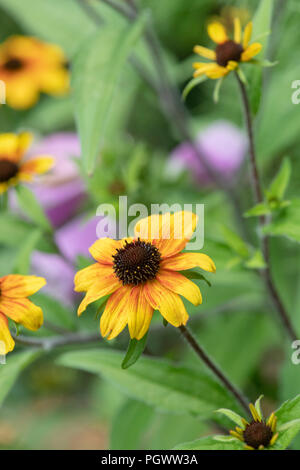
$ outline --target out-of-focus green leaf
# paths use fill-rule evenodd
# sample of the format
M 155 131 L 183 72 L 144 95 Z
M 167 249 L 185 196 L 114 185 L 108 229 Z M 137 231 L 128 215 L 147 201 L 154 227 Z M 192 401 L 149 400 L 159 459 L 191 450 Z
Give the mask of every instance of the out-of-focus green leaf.
M 267 195 L 269 201 L 276 200 L 282 200 L 290 180 L 291 174 L 291 164 L 289 159 L 285 158 L 278 173 L 271 184 L 268 190 Z
M 15 272 L 25 275 L 29 273 L 30 265 L 31 253 L 35 248 L 42 235 L 41 230 L 35 228 L 24 241 L 21 245 L 20 249 L 16 258 L 15 265 Z
M 195 270 L 189 269 L 191 270 L 187 270 L 181 271 L 181 274 L 188 278 L 188 279 L 195 280 L 202 280 L 206 282 L 208 286 L 212 287 L 210 281 L 207 280 L 204 275 L 199 272 Z
M 148 14 L 142 14 L 138 20 L 132 25 L 120 28 L 103 28 L 94 34 L 85 41 L 74 61 L 72 76 L 73 95 L 76 118 L 82 146 L 82 154 L 86 171 L 91 174 L 100 148 L 113 98 L 119 79 L 127 59 L 143 31 Z
M 300 419 L 300 394 L 295 397 L 289 400 L 285 401 L 275 413 L 277 417 L 278 421 L 278 427 L 285 425 L 288 421 L 292 421 L 296 419 Z
M 271 223 L 264 227 L 263 232 L 268 235 L 279 236 L 283 236 L 288 238 L 293 241 L 300 242 L 300 199 L 293 199 L 289 205 L 280 211 L 278 215 L 275 215 Z
M 224 225 L 222 225 L 221 229 L 224 237 L 229 247 L 236 253 L 243 258 L 248 258 L 250 254 L 249 248 L 248 248 L 247 244 L 243 241 L 241 237 L 231 230 Z
M 267 50 L 268 40 L 268 35 L 265 35 L 266 32 L 270 31 L 274 0 L 265 0 L 260 2 L 256 11 L 255 15 L 253 19 L 253 30 L 252 35 L 253 41 L 257 40 L 254 38 L 259 38 L 258 41 L 262 44 L 263 48 L 258 57 L 259 57 L 263 60 L 265 56 Z M 253 67 L 251 71 L 251 75 L 249 79 L 250 91 L 250 103 L 252 111 L 255 115 L 258 112 L 261 100 L 262 88 L 262 67 L 258 65 Z
M 39 351 L 25 351 L 23 352 L 14 354 L 13 352 L 9 354 L 6 359 L 6 364 L 0 364 L 0 406 L 14 384 L 17 378 L 24 368 L 26 367 L 38 357 L 42 353 Z
M 185 443 L 180 444 L 173 449 L 180 450 L 244 450 L 244 444 L 236 439 L 229 437 L 227 440 L 221 441 L 216 440 L 213 436 L 211 437 L 207 437 L 196 440 L 191 442 Z
M 271 209 L 267 203 L 259 203 L 244 213 L 244 216 L 247 217 L 258 217 L 264 215 L 270 214 L 271 213 Z
M 41 227 L 44 231 L 48 232 L 52 232 L 52 227 L 43 210 L 32 192 L 25 186 L 19 185 L 16 192 L 18 197 L 18 201 L 21 208 L 24 212 L 26 214 L 30 217 L 31 220 L 35 222 L 37 226 Z
M 60 326 L 66 329 L 71 330 L 76 330 L 76 314 L 70 309 L 57 300 L 45 294 L 41 293 L 37 293 L 35 296 L 35 300 L 37 304 L 41 307 L 44 313 L 44 318 L 45 322 L 49 322 L 55 325 Z
M 124 392 L 134 398 L 161 409 L 176 413 L 192 413 L 203 417 L 211 416 L 214 410 L 223 406 L 237 410 L 237 406 L 234 400 L 213 377 L 199 370 L 177 366 L 165 361 L 146 358 L 142 358 L 132 367 L 124 371 L 120 366 L 122 356 L 118 351 L 95 350 L 70 352 L 63 355 L 58 359 L 59 364 L 69 367 L 80 369 L 101 375 L 106 379 L 122 388 Z
M 122 369 L 126 369 L 135 364 L 138 360 L 142 354 L 146 346 L 148 333 L 146 333 L 143 338 L 139 340 L 135 339 L 131 339 L 124 359 L 122 363 Z
M 202 76 L 194 78 L 195 79 L 190 80 L 188 84 L 185 87 L 182 93 L 182 98 L 185 100 L 191 91 L 198 85 L 202 83 L 208 78 L 206 75 L 202 75 Z
M 144 403 L 129 399 L 125 401 L 124 405 L 121 408 L 116 414 L 113 421 L 110 439 L 110 450 L 136 450 L 140 448 L 142 444 L 141 440 L 149 425 L 154 416 L 153 409 Z
M 245 262 L 245 266 L 248 268 L 253 269 L 262 269 L 266 267 L 266 264 L 261 251 L 260 250 L 256 250 L 252 256 Z

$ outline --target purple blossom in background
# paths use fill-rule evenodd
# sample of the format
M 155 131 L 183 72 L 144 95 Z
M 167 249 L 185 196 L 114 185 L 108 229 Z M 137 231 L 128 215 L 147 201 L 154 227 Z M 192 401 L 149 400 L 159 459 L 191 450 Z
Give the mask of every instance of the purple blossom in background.
M 227 121 L 216 121 L 198 134 L 196 140 L 196 144 L 200 152 L 214 170 L 218 172 L 221 176 L 229 181 L 232 180 L 243 162 L 247 149 L 247 139 L 244 133 L 237 127 Z M 186 169 L 191 170 L 196 183 L 209 184 L 211 180 L 200 160 L 189 143 L 182 143 L 172 151 L 168 165 L 168 170 L 173 174 L 177 174 Z
M 32 154 L 49 154 L 55 158 L 55 165 L 51 171 L 40 179 L 38 183 L 31 187 L 44 209 L 51 222 L 55 227 L 59 226 L 65 222 L 76 213 L 85 195 L 85 188 L 79 174 L 78 167 L 74 159 L 79 157 L 81 153 L 79 139 L 75 133 L 67 132 L 63 132 L 50 135 L 35 145 L 32 150 Z

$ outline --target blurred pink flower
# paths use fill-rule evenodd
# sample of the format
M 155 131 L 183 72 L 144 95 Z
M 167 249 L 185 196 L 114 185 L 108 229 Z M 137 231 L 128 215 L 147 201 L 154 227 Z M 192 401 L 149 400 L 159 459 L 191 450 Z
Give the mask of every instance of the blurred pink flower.
M 35 194 L 43 207 L 50 220 L 55 227 L 59 226 L 65 222 L 76 213 L 85 195 L 85 188 L 79 174 L 78 167 L 74 159 L 79 157 L 81 152 L 79 140 L 75 133 L 67 132 L 62 132 L 50 135 L 39 142 L 32 149 L 33 153 L 52 155 L 55 159 L 55 165 L 51 171 L 39 180 L 33 189 Z
M 244 133 L 237 127 L 227 121 L 216 121 L 198 134 L 196 140 L 196 144 L 200 152 L 213 169 L 217 172 L 224 178 L 231 181 L 240 167 L 244 159 L 247 149 L 247 139 Z M 199 158 L 192 147 L 189 143 L 182 143 L 172 151 L 168 164 L 168 172 L 176 175 L 186 169 L 191 171 L 196 182 L 206 184 L 212 182 Z

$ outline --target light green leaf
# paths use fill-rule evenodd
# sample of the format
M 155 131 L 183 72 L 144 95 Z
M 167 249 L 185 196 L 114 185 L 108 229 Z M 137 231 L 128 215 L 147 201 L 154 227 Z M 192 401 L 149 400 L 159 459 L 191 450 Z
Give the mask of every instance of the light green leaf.
M 220 413 L 224 415 L 240 427 L 243 427 L 243 422 L 241 416 L 229 409 L 226 409 L 222 408 L 215 411 L 218 413 Z
M 250 259 L 245 262 L 245 266 L 250 269 L 264 269 L 266 266 L 265 260 L 264 260 L 262 252 L 260 250 L 256 250 L 254 254 L 252 255 Z
M 42 235 L 41 229 L 36 229 L 31 232 L 21 245 L 21 247 L 17 255 L 15 263 L 15 272 L 21 274 L 25 275 L 29 273 L 31 256 L 32 252 L 35 248 Z
M 290 180 L 291 172 L 291 164 L 289 159 L 285 158 L 278 173 L 271 184 L 267 193 L 268 199 L 269 201 L 276 200 L 282 200 Z
M 219 101 L 220 90 L 223 83 L 224 77 L 223 77 L 219 79 L 216 84 L 214 89 L 213 100 L 216 103 L 220 102 Z
M 292 421 L 296 419 L 300 419 L 300 394 L 298 395 L 292 399 L 288 400 L 283 403 L 279 409 L 277 409 L 275 413 L 277 417 L 278 421 L 278 427 L 282 426 L 283 425 L 289 421 Z
M 176 413 L 190 413 L 202 416 L 212 416 L 214 410 L 224 405 L 229 408 L 237 409 L 235 401 L 214 378 L 198 369 L 192 369 L 174 365 L 166 361 L 146 358 L 142 358 L 132 367 L 126 370 L 121 369 L 120 365 L 123 355 L 117 351 L 95 350 L 70 352 L 63 355 L 58 359 L 59 364 L 91 372 L 100 375 L 120 387 L 127 395 L 163 410 Z
M 272 449 L 281 450 L 283 450 L 287 448 L 291 443 L 296 436 L 300 431 L 300 419 L 296 420 L 292 420 L 294 421 L 290 422 L 288 426 L 280 430 L 279 428 L 279 435 Z
M 41 354 L 41 352 L 35 351 L 27 351 L 19 353 L 10 353 L 6 358 L 6 364 L 0 364 L 0 406 L 13 386 L 17 378 L 24 368 L 28 366 L 32 362 Z
M 271 209 L 267 203 L 259 203 L 244 213 L 244 217 L 258 217 L 264 215 L 270 214 L 271 213 Z
M 300 243 L 300 199 L 293 199 L 287 207 L 283 208 L 278 214 L 274 216 L 272 222 L 264 227 L 263 232 L 268 235 L 277 236 L 283 236 Z
M 261 396 L 256 400 L 254 405 L 257 412 L 261 419 L 263 419 L 263 416 L 261 408 L 261 401 L 263 397 L 263 395 L 259 395 Z
M 224 237 L 229 247 L 236 253 L 243 258 L 247 258 L 250 256 L 250 252 L 248 247 L 247 244 L 243 241 L 241 237 L 231 230 L 224 225 L 222 225 L 221 228 Z
M 194 78 L 187 84 L 182 93 L 182 97 L 185 101 L 187 97 L 192 90 L 198 85 L 204 82 L 208 78 L 206 75 L 202 75 L 202 76 Z
M 205 437 L 191 442 L 180 444 L 173 449 L 176 450 L 244 450 L 244 444 L 240 441 L 234 439 L 223 442 L 215 439 L 217 438 L 213 437 Z
M 122 368 L 125 369 L 129 368 L 131 366 L 136 363 L 142 354 L 146 346 L 148 333 L 147 332 L 141 340 L 133 339 L 131 339 L 124 359 L 122 363 Z
M 85 41 L 75 58 L 73 65 L 72 80 L 73 96 L 76 119 L 82 146 L 82 152 L 85 168 L 88 173 L 92 172 L 96 158 L 99 152 L 113 98 L 118 82 L 126 61 L 143 31 L 148 15 L 144 14 L 132 25 L 123 27 L 103 28 L 94 34 Z
M 26 186 L 20 185 L 16 189 L 19 204 L 21 208 L 24 212 L 34 223 L 45 231 L 50 232 L 52 231 L 52 227 L 43 210 L 32 192 Z

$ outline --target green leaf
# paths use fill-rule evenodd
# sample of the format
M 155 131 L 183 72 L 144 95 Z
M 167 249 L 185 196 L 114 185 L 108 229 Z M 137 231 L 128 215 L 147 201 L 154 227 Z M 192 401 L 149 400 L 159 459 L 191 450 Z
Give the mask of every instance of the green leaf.
M 293 199 L 289 205 L 282 209 L 279 213 L 274 215 L 271 223 L 267 225 L 263 228 L 263 233 L 268 235 L 277 236 L 283 236 L 288 238 L 293 241 L 300 243 L 300 199 Z
M 286 424 L 289 424 L 283 428 L 278 428 L 279 434 L 278 438 L 273 447 L 271 448 L 274 449 L 279 450 L 283 450 L 287 448 L 300 431 L 300 419 L 298 419 Z
M 215 411 L 218 413 L 220 413 L 226 416 L 227 417 L 237 425 L 240 427 L 243 427 L 243 422 L 241 416 L 229 409 L 226 409 L 222 408 Z
M 49 321 L 55 325 L 59 326 L 68 330 L 76 330 L 77 323 L 76 322 L 76 317 L 73 311 L 54 298 L 42 293 L 36 293 L 35 296 L 35 303 L 41 307 L 44 313 L 45 322 Z
M 83 370 L 100 375 L 120 388 L 127 394 L 135 399 L 143 401 L 148 404 L 170 412 L 181 413 L 191 413 L 203 417 L 212 416 L 215 409 L 225 406 L 231 409 L 237 409 L 235 401 L 214 378 L 198 369 L 176 366 L 166 361 L 142 357 L 135 366 L 126 370 L 121 369 L 120 365 L 122 356 L 118 351 L 96 350 L 70 352 L 63 355 L 58 359 L 58 364 Z
M 218 441 L 216 436 L 209 437 L 205 437 L 191 442 L 180 444 L 173 449 L 176 450 L 244 450 L 244 444 L 236 439 L 230 437 L 224 441 Z
M 201 280 L 205 281 L 211 288 L 211 284 L 210 281 L 207 280 L 204 275 L 195 270 L 189 269 L 191 270 L 186 270 L 179 272 L 183 275 L 189 279 L 194 280 Z
M 147 332 L 141 340 L 133 339 L 131 339 L 124 359 L 122 363 L 122 369 L 126 369 L 135 364 L 142 354 L 146 346 L 148 333 Z
M 277 200 L 282 200 L 286 191 L 288 185 L 290 180 L 291 174 L 291 164 L 289 159 L 285 158 L 278 173 L 271 184 L 267 193 L 268 201 Z
M 110 450 L 134 450 L 142 448 L 142 437 L 150 423 L 154 417 L 153 409 L 144 403 L 128 399 L 121 408 L 114 418 L 112 425 L 110 440 Z M 130 422 L 134 425 L 129 425 Z
M 110 28 L 105 27 L 95 33 L 85 41 L 75 58 L 72 69 L 72 78 L 73 96 L 76 119 L 81 141 L 85 170 L 90 174 L 93 170 L 95 161 L 99 152 L 109 113 L 120 75 L 129 56 L 143 31 L 148 15 L 143 13 L 138 20 L 130 26 Z
M 252 37 L 254 41 L 259 37 L 260 38 L 259 42 L 261 43 L 263 47 L 262 52 L 260 52 L 259 57 L 263 60 L 266 53 L 269 37 L 265 33 L 271 29 L 271 23 L 273 10 L 274 0 L 265 0 L 261 2 L 260 1 L 253 19 L 253 26 Z M 254 115 L 258 112 L 261 100 L 262 92 L 262 67 L 258 66 L 254 66 L 251 71 L 251 74 L 249 78 L 250 92 L 250 101 L 251 109 Z
M 292 421 L 296 419 L 300 419 L 300 394 L 298 395 L 292 399 L 285 401 L 275 413 L 277 417 L 278 421 L 278 427 L 282 426 L 283 425 L 289 421 Z
M 188 82 L 188 83 L 185 87 L 182 93 L 182 97 L 185 101 L 187 97 L 192 90 L 198 85 L 202 83 L 208 78 L 206 75 L 202 75 L 202 76 L 194 78 Z
M 24 241 L 21 245 L 21 247 L 17 255 L 15 263 L 15 272 L 21 274 L 25 275 L 29 273 L 31 256 L 32 252 L 35 248 L 42 235 L 41 230 L 37 229 L 30 233 L 28 237 Z
M 262 252 L 260 250 L 256 250 L 254 254 L 245 262 L 245 266 L 248 268 L 253 269 L 264 269 L 266 266 L 265 260 L 264 260 Z
M 6 358 L 6 364 L 0 364 L 0 406 L 13 386 L 17 378 L 24 368 L 28 366 L 32 362 L 42 353 L 38 351 L 26 351 L 19 353 L 10 353 Z
M 52 231 L 52 227 L 43 210 L 32 192 L 25 186 L 19 185 L 16 189 L 19 204 L 24 213 L 29 216 L 32 221 L 38 226 L 42 228 L 45 231 L 50 232 Z
M 222 225 L 221 228 L 224 237 L 229 247 L 236 253 L 243 258 L 248 258 L 250 254 L 249 248 L 248 248 L 247 244 L 243 241 L 241 237 L 231 230 L 226 227 L 227 226 Z
M 264 215 L 270 214 L 271 213 L 271 209 L 267 203 L 259 203 L 244 213 L 244 217 L 258 217 Z
M 218 80 L 215 86 L 213 97 L 213 99 L 214 103 L 218 103 L 219 101 L 220 90 L 223 83 L 224 77 L 223 77 Z

